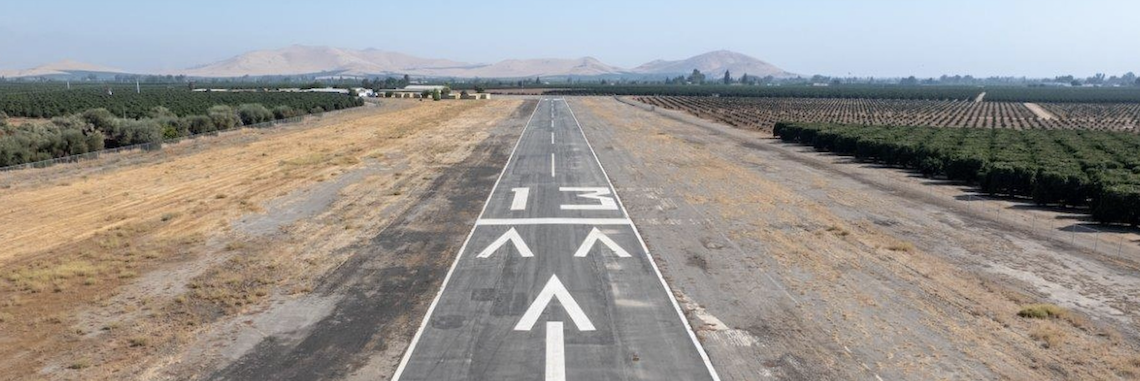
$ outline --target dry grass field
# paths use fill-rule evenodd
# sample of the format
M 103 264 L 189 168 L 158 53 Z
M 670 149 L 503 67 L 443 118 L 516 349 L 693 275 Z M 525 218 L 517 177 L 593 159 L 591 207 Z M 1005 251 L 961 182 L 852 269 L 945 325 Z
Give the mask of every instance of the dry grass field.
M 134 153 L 132 160 L 55 167 L 17 174 L 19 181 L 0 190 L 0 330 L 2 379 L 118 379 L 142 376 L 147 368 L 161 367 L 163 354 L 173 353 L 227 318 L 263 309 L 274 298 L 311 292 L 313 280 L 345 259 L 330 256 L 334 251 L 375 234 L 392 214 L 439 174 L 439 169 L 461 162 L 486 135 L 486 130 L 517 107 L 520 101 L 498 100 L 486 102 L 395 102 L 332 114 L 297 125 L 264 130 L 246 130 L 146 153 Z

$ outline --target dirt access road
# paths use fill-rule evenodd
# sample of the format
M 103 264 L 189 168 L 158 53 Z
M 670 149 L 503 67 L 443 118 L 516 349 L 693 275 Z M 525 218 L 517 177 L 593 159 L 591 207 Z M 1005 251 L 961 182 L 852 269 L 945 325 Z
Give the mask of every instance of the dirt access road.
M 952 196 L 927 196 L 906 186 L 925 187 L 917 178 L 909 185 L 886 178 L 899 172 L 868 167 L 778 143 L 766 133 L 738 130 L 668 111 L 651 112 L 606 98 L 579 98 L 570 100 L 582 124 L 678 298 L 686 302 L 690 317 L 723 380 L 789 379 L 804 380 L 1069 379 L 1133 379 L 1140 367 L 1136 324 L 1140 278 L 1135 261 L 1082 255 L 1078 250 L 959 211 Z M 1023 305 L 1050 302 L 1069 309 L 1062 319 L 1029 319 L 1016 316 Z

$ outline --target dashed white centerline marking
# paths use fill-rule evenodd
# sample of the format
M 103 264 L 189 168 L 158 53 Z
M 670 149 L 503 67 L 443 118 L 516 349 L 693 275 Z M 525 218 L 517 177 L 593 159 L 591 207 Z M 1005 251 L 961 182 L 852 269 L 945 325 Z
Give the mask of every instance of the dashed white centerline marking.
M 555 160 L 555 154 L 551 152 L 551 177 L 556 177 Z

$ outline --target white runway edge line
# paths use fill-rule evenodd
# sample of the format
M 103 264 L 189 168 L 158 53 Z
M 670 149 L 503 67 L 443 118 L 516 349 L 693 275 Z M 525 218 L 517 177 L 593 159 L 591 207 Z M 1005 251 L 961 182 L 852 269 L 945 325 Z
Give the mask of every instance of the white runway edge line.
M 453 273 L 473 235 L 478 225 L 474 223 L 468 234 L 455 257 L 441 285 L 423 318 L 419 327 L 416 332 L 394 374 L 393 379 L 395 381 L 399 380 L 408 363 L 417 344 Z M 541 101 L 536 104 L 509 156 L 485 201 L 480 213 L 479 218 L 480 220 L 485 213 L 487 208 L 509 165 L 515 159 L 515 154 L 527 131 L 535 114 L 541 105 Z
M 720 380 L 719 376 L 713 366 L 706 352 L 696 336 L 688 320 L 685 316 L 672 292 L 659 269 L 644 240 L 636 226 L 631 222 L 631 226 L 651 265 L 669 299 L 674 307 L 690 338 L 706 366 L 712 379 L 716 381 Z M 570 113 L 600 169 L 610 188 L 614 190 L 613 194 L 625 217 L 629 219 L 629 214 L 617 193 L 616 189 L 613 185 L 591 144 L 569 104 L 565 99 L 560 99 L 566 104 L 567 109 Z

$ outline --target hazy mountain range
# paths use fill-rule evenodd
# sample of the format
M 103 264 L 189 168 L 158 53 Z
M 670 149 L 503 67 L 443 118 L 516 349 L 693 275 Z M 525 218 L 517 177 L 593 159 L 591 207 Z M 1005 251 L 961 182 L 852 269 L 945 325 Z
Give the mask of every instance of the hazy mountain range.
M 569 59 L 550 58 L 536 59 L 511 59 L 489 64 L 473 64 L 445 59 L 423 58 L 400 53 L 371 49 L 358 50 L 319 46 L 295 45 L 280 49 L 251 51 L 225 60 L 185 69 L 156 73 L 132 73 L 137 74 L 185 75 L 195 77 L 288 76 L 296 75 L 361 76 L 407 75 L 433 77 L 477 78 L 517 78 L 539 76 L 658 76 L 689 74 L 694 68 L 714 78 L 728 69 L 736 78 L 745 73 L 754 76 L 790 77 L 794 75 L 764 61 L 739 53 L 723 50 L 715 51 L 676 61 L 657 60 L 629 69 L 606 64 L 592 57 Z M 0 71 L 0 76 L 11 77 L 64 76 L 97 73 L 106 74 L 127 73 L 123 70 L 71 61 L 62 61 L 29 69 Z

